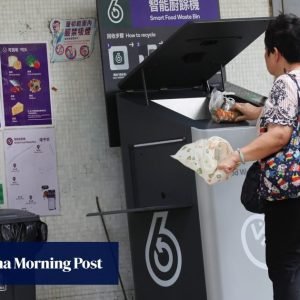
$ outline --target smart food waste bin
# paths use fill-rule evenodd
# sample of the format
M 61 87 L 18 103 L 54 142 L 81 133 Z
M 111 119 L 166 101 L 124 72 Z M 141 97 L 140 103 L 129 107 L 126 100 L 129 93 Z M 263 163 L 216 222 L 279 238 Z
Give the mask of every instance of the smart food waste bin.
M 208 80 L 264 32 L 270 19 L 264 18 L 223 20 L 211 22 L 194 22 L 186 24 L 171 36 L 168 40 L 132 71 L 118 84 L 122 92 L 117 93 L 117 102 L 129 230 L 136 298 L 138 300 L 158 299 L 236 300 L 271 299 L 272 295 L 264 259 L 264 225 L 262 216 L 248 213 L 242 206 L 239 200 L 242 183 L 249 164 L 242 165 L 229 181 L 212 186 L 207 185 L 198 175 L 171 158 L 184 144 L 215 135 L 227 139 L 234 148 L 242 146 L 253 138 L 257 132 L 254 125 L 247 123 L 217 124 L 211 121 L 208 109 L 209 95 L 212 87 L 208 85 Z M 232 92 L 236 101 L 249 102 L 258 106 L 263 105 L 265 97 L 239 87 L 222 78 L 221 87 L 228 92 Z

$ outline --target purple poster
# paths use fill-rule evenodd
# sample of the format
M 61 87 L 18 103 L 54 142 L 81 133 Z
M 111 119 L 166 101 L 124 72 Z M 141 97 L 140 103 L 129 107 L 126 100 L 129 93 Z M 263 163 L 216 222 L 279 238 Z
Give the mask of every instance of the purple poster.
M 1 54 L 2 88 L 3 96 L 3 100 L 5 127 L 15 126 L 42 125 L 48 125 L 52 124 L 51 108 L 48 64 L 47 43 L 25 43 L 23 44 L 0 44 Z
M 137 1 L 131 0 L 131 12 L 133 27 L 139 27 L 168 26 L 181 25 L 189 21 L 193 21 L 214 20 L 219 18 L 219 7 L 218 0 L 141 0 Z

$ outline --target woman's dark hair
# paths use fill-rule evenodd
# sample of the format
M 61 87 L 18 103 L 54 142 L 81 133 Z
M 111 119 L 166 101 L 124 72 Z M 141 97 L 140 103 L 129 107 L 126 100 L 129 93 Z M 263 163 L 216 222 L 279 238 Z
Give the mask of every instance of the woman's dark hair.
M 300 18 L 292 14 L 281 14 L 274 19 L 270 21 L 265 34 L 265 44 L 268 55 L 274 52 L 274 48 L 276 47 L 286 60 L 290 63 L 300 62 Z

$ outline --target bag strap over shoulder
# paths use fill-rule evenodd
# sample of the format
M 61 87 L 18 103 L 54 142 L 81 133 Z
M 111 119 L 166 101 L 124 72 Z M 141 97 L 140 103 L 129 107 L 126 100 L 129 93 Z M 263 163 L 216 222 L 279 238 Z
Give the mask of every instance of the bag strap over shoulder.
M 296 76 L 291 75 L 293 74 L 287 73 L 286 73 L 296 84 L 297 85 L 297 89 L 298 103 L 298 115 L 300 112 L 300 108 L 299 110 L 300 104 L 300 87 L 298 82 L 295 77 Z

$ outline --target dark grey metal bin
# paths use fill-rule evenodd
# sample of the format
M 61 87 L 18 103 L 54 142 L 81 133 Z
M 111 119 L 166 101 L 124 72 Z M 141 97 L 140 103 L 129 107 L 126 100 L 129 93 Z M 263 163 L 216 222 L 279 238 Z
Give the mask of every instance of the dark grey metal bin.
M 16 209 L 0 209 L 0 242 L 30 242 L 47 241 L 47 226 L 45 223 L 41 222 L 39 216 L 30 212 Z M 0 285 L 0 300 L 36 300 L 36 294 L 35 285 Z
M 36 294 L 35 285 L 3 285 L 5 286 L 0 286 L 0 299 L 3 300 L 35 300 L 36 298 Z

